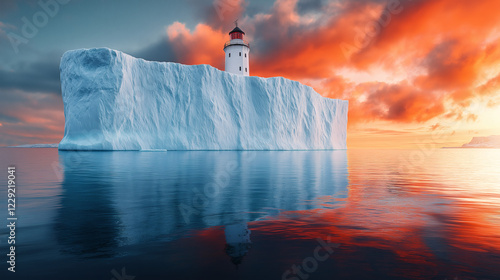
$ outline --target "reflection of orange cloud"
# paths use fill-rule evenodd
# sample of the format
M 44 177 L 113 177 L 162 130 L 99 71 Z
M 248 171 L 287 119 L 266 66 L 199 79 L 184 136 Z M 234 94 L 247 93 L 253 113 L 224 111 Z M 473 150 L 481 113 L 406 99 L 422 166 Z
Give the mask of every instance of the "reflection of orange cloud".
M 357 271 L 366 271 L 373 274 L 373 267 L 377 267 L 377 272 L 389 278 L 414 279 L 439 279 L 442 272 L 457 270 L 456 263 L 460 263 L 461 271 L 473 270 L 487 275 L 497 275 L 499 270 L 494 257 L 500 250 L 498 243 L 499 229 L 496 221 L 489 219 L 498 212 L 498 207 L 482 207 L 478 204 L 465 207 L 467 211 L 461 211 L 461 205 L 443 203 L 439 206 L 418 188 L 412 189 L 413 195 L 395 187 L 394 191 L 400 194 L 387 194 L 385 188 L 355 187 L 361 185 L 366 187 L 370 176 L 360 176 L 351 182 L 351 188 L 345 205 L 335 209 L 318 209 L 282 212 L 281 215 L 247 223 L 251 233 L 252 248 L 245 257 L 244 262 L 250 268 L 262 263 L 274 263 L 278 260 L 287 260 L 290 266 L 297 262 L 292 256 L 298 256 L 299 263 L 306 257 L 312 255 L 319 239 L 339 245 L 330 256 L 336 268 L 335 273 L 343 273 L 345 279 L 354 279 Z M 184 248 L 206 248 L 196 255 L 202 260 L 220 258 L 225 241 L 222 227 L 212 227 L 195 232 L 192 237 L 181 242 L 193 245 Z M 384 269 L 375 265 L 378 260 Z M 374 266 L 364 267 L 368 262 Z M 448 201 L 444 198 L 438 202 Z

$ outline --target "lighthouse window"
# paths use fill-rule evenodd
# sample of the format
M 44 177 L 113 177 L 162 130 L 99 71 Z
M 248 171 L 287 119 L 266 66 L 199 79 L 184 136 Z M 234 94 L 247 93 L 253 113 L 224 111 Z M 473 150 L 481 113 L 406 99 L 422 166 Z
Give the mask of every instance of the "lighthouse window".
M 247 69 L 248 68 L 245 68 L 245 72 L 248 72 Z
M 241 71 L 241 67 L 239 67 L 239 71 Z
M 245 57 L 246 59 L 247 55 L 245 52 Z
M 229 57 L 231 57 L 231 53 L 229 53 Z
M 241 52 L 239 52 L 239 56 L 241 56 Z

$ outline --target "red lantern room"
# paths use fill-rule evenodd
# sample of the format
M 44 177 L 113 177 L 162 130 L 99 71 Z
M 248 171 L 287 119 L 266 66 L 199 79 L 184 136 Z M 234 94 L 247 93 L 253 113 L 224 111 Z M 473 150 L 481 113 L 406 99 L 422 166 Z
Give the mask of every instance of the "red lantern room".
M 237 25 L 233 30 L 229 32 L 229 33 L 231 40 L 235 39 L 239 39 L 243 40 L 243 35 L 245 34 Z

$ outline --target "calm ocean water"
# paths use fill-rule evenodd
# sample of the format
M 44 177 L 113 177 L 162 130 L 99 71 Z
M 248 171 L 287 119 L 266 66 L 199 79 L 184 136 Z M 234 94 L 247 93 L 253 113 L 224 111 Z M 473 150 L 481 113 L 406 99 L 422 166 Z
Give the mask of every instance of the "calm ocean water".
M 466 149 L 447 149 L 424 152 L 408 150 L 372 150 L 265 152 L 63 152 L 50 148 L 0 148 L 0 219 L 7 225 L 7 166 L 16 165 L 16 199 L 18 220 L 16 227 L 16 273 L 7 272 L 8 228 L 2 225 L 0 232 L 1 279 L 230 279 L 500 279 L 500 150 Z

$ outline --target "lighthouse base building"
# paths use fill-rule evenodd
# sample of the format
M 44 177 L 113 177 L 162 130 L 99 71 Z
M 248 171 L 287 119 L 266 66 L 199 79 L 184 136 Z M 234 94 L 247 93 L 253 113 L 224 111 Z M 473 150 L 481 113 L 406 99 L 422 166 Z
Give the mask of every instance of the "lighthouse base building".
M 249 64 L 249 52 L 250 50 L 249 43 L 243 39 L 245 33 L 237 26 L 229 33 L 230 37 L 230 41 L 226 42 L 224 46 L 225 58 L 225 71 L 230 73 L 242 75 L 249 76 L 250 71 Z

